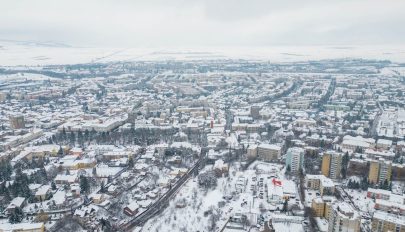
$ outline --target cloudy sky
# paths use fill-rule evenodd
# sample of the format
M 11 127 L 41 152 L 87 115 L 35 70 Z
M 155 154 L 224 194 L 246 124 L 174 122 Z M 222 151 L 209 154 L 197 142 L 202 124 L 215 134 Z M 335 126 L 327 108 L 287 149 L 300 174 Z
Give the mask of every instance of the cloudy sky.
M 129 47 L 151 47 L 164 46 L 168 47 L 237 46 L 317 45 L 384 45 L 403 44 L 405 40 L 405 1 L 401 0 L 142 0 L 0 0 L 0 40 L 51 41 L 78 46 Z

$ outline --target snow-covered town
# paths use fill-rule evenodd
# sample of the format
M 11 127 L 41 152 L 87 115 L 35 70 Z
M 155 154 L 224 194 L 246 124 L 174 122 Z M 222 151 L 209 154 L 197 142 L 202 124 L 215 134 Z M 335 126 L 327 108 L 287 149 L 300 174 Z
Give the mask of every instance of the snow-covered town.
M 300 231 L 405 231 L 405 65 L 388 61 L 357 59 L 324 60 L 308 62 L 273 63 L 248 60 L 216 60 L 165 61 L 92 63 L 79 65 L 10 66 L 0 68 L 0 186 L 0 231 L 200 231 L 230 232 L 255 231 L 295 232 Z
M 405 232 L 405 0 L 85 0 L 0 0 L 0 232 Z

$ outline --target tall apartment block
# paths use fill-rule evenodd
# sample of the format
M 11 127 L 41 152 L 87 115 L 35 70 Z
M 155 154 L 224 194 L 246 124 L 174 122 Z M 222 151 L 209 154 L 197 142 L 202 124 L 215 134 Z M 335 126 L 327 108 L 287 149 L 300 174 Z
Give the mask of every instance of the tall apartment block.
M 304 149 L 297 147 L 292 147 L 287 150 L 286 157 L 286 167 L 289 167 L 291 172 L 297 174 L 301 168 L 302 169 L 303 169 L 304 159 Z
M 381 158 L 382 159 L 370 161 L 369 171 L 369 175 L 368 178 L 370 183 L 377 184 L 381 184 L 385 182 L 386 180 L 389 181 L 391 180 L 392 167 L 392 163 Z
M 332 151 L 328 151 L 323 154 L 322 159 L 322 164 L 321 171 L 323 175 L 332 179 L 336 179 L 340 178 L 341 171 L 342 167 L 342 160 L 343 154 L 338 152 Z

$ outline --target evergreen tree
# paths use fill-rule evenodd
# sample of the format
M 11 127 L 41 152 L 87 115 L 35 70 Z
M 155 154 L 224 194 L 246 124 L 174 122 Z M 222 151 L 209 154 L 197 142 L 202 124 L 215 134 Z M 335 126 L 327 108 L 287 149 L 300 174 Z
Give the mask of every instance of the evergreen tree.
M 100 192 L 103 193 L 105 192 L 105 184 L 103 180 L 101 183 L 100 190 Z
M 15 180 L 12 186 L 14 196 L 20 196 L 30 200 L 33 198 L 33 195 L 31 191 L 28 186 L 29 186 L 30 182 L 28 176 L 22 172 L 20 168 L 19 167 L 16 171 L 16 175 Z
M 353 183 L 351 179 L 349 179 L 348 184 L 347 183 L 348 188 L 352 189 L 353 187 Z
M 362 190 L 367 190 L 369 186 L 369 183 L 366 176 L 364 176 L 360 184 Z
M 63 127 L 62 132 L 62 139 L 65 140 L 67 139 L 67 135 L 66 132 L 65 127 Z
M 23 217 L 23 213 L 22 208 L 21 210 L 18 206 L 11 214 L 9 218 L 9 222 L 12 224 L 20 223 L 22 221 Z
M 382 184 L 381 182 L 380 188 L 385 189 L 383 190 L 388 190 L 390 185 L 387 179 L 386 178 Z
M 282 210 L 283 212 L 287 212 L 288 208 L 288 201 L 289 200 L 285 199 L 283 205 L 283 209 Z
M 81 177 L 80 175 L 80 183 L 81 193 L 85 193 L 86 194 L 88 193 L 90 189 L 90 185 L 87 177 L 82 175 Z
M 128 162 L 128 166 L 129 168 L 133 168 L 134 166 L 134 161 L 132 157 L 130 158 L 129 158 Z
M 57 153 L 58 157 L 63 157 L 64 152 L 63 151 L 62 147 L 60 145 L 58 152 Z
M 83 134 L 80 129 L 78 132 L 78 142 L 81 144 L 83 144 Z
M 12 174 L 12 168 L 11 164 L 9 160 L 5 160 L 7 161 L 2 161 L 0 164 L 0 181 L 6 181 L 10 180 L 10 178 Z
M 86 129 L 84 133 L 84 140 L 87 141 L 89 140 L 89 134 L 90 134 L 88 129 Z
M 290 165 L 287 165 L 286 170 L 287 173 L 290 173 L 291 171 L 291 169 Z
M 76 141 L 76 137 L 74 132 L 71 132 L 70 135 L 70 143 L 74 145 Z
M 51 184 L 52 191 L 53 189 L 55 191 L 57 188 L 56 184 L 54 184 L 56 183 L 52 181 Z

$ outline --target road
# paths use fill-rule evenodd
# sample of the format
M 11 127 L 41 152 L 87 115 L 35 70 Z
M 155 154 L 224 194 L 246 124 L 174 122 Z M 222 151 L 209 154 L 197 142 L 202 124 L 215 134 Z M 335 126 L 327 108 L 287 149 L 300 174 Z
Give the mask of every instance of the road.
M 377 114 L 374 119 L 371 127 L 369 131 L 369 136 L 375 137 L 374 136 L 378 135 L 377 130 L 378 123 L 382 114 L 384 109 L 383 108 L 379 100 L 377 99 L 376 98 L 376 102 L 378 109 L 379 107 L 379 112 Z M 369 85 L 368 84 L 369 89 L 374 93 L 374 92 L 371 86 Z
M 198 169 L 205 159 L 205 155 L 202 155 L 192 168 L 177 181 L 173 187 L 162 196 L 154 203 L 151 206 L 141 213 L 137 215 L 128 222 L 119 226 L 120 231 L 129 231 L 136 226 L 142 225 L 148 220 L 158 214 L 161 210 L 165 209 L 169 202 L 171 198 Z

